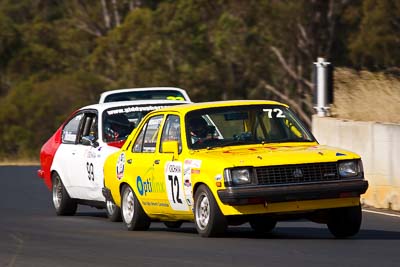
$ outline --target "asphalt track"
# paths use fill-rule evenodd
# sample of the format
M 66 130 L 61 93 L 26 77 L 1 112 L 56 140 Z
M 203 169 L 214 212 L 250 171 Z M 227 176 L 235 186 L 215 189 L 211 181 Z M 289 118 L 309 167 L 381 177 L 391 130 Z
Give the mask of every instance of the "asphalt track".
M 400 217 L 364 212 L 362 228 L 357 236 L 351 239 L 339 240 L 333 238 L 325 226 L 305 221 L 279 222 L 273 233 L 263 236 L 256 236 L 247 226 L 231 227 L 223 238 L 202 238 L 198 236 L 192 223 L 185 223 L 179 230 L 168 230 L 160 223 L 153 223 L 147 232 L 130 232 L 125 230 L 123 223 L 112 223 L 107 220 L 104 211 L 81 206 L 76 216 L 68 217 L 59 217 L 55 215 L 51 202 L 51 195 L 43 183 L 36 175 L 37 166 L 26 167 L 2 166 L 0 170 L 0 266 L 149 266 L 324 266 L 400 266 Z

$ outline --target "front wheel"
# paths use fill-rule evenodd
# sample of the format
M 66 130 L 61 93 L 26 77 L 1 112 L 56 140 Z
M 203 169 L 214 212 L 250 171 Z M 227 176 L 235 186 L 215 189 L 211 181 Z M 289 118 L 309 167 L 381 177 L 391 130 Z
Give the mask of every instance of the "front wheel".
M 196 228 L 199 234 L 203 237 L 208 237 L 217 236 L 224 233 L 227 227 L 227 221 L 225 217 L 220 210 L 218 205 L 214 197 L 208 188 L 204 185 L 200 185 L 198 189 L 195 194 L 195 207 L 194 211 L 195 215 L 195 222 Z
M 53 202 L 56 212 L 57 215 L 62 216 L 74 215 L 76 213 L 77 207 L 77 202 L 72 199 L 71 199 L 62 182 L 60 176 L 56 173 L 54 173 L 52 177 L 53 177 L 52 196 Z
M 361 224 L 362 218 L 362 214 L 361 205 L 350 207 L 338 208 L 330 210 L 329 215 L 329 219 L 327 224 L 328 228 L 333 235 L 337 238 L 345 238 L 353 236 L 359 232 Z
M 131 187 L 127 185 L 125 185 L 122 190 L 122 195 L 121 208 L 122 218 L 127 227 L 129 231 L 136 230 L 147 230 L 149 227 L 151 222 L 149 218 L 143 209 Z
M 114 222 L 118 222 L 122 221 L 121 214 L 121 209 L 117 206 L 112 201 L 108 200 L 106 200 L 106 209 L 107 217 L 108 217 L 110 221 Z

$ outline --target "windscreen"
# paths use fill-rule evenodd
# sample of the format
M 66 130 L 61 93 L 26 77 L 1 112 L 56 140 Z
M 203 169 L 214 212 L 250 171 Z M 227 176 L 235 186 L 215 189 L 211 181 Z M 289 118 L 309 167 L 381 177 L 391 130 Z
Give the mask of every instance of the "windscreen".
M 225 107 L 198 110 L 188 113 L 185 119 L 187 127 L 187 140 L 190 148 L 195 149 L 234 145 L 241 145 L 263 143 L 309 142 L 314 142 L 315 140 L 313 136 L 290 109 L 279 105 L 251 105 L 247 106 Z

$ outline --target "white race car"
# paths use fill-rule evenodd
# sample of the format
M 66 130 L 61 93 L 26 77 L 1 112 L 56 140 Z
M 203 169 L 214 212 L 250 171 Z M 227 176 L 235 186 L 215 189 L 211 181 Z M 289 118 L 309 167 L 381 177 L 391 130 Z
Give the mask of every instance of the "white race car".
M 105 159 L 112 153 L 116 151 L 124 144 L 127 137 L 148 112 L 167 106 L 188 103 L 188 101 L 176 100 L 142 100 L 138 101 L 130 101 L 96 104 L 84 107 L 72 113 L 47 142 L 42 147 L 40 154 L 41 167 L 38 171 L 39 177 L 43 178 L 46 185 L 53 192 L 53 202 L 57 215 L 75 215 L 78 203 L 99 208 L 106 208 L 108 217 L 114 222 L 120 220 L 120 210 L 111 202 L 106 200 L 101 190 L 104 186 L 103 167 Z

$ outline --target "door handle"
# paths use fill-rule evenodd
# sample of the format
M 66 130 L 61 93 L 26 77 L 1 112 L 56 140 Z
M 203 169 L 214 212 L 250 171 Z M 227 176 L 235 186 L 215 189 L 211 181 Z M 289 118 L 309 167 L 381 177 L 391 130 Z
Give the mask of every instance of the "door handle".
M 159 164 L 160 163 L 160 159 L 159 161 L 158 159 L 154 161 L 154 164 Z
M 133 163 L 132 162 L 132 159 L 128 159 L 127 162 L 129 164 Z

